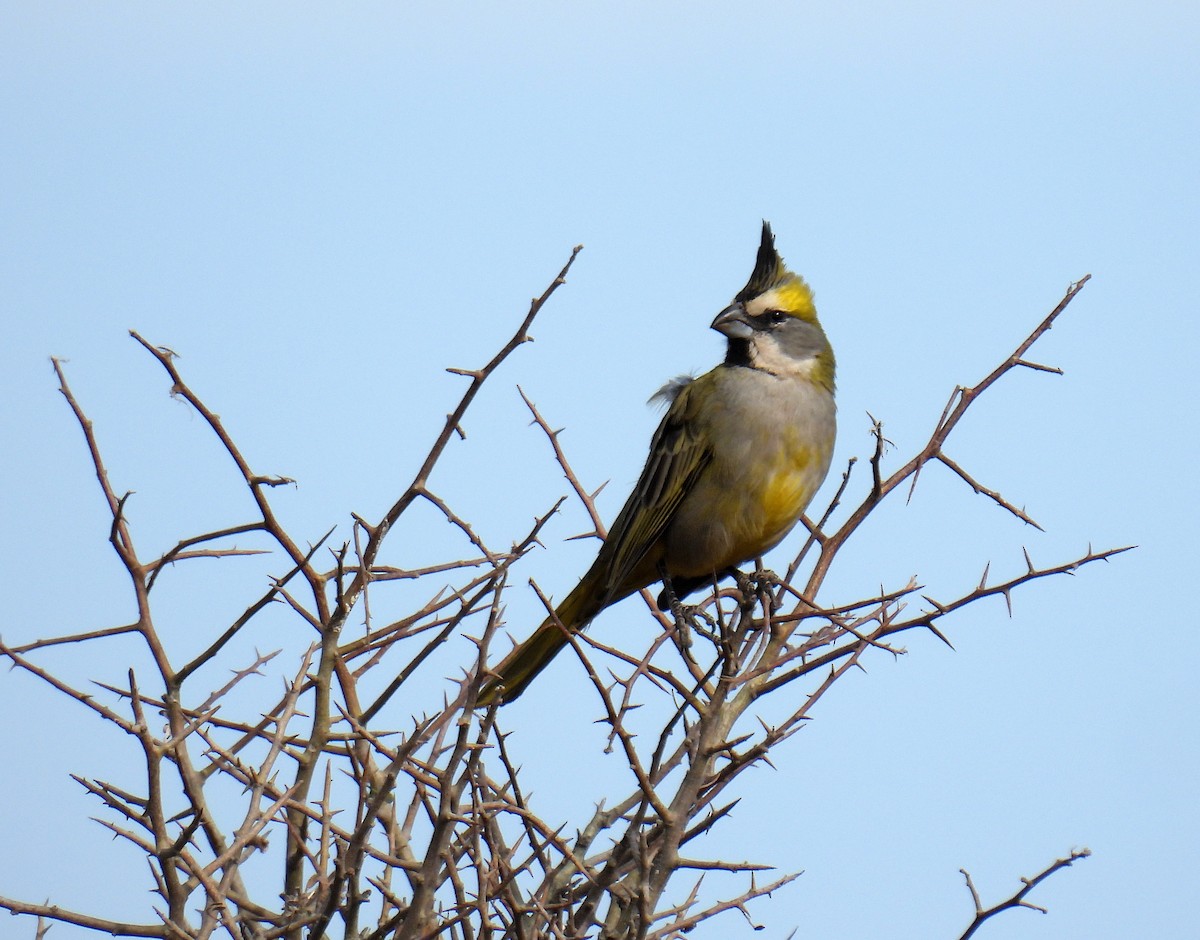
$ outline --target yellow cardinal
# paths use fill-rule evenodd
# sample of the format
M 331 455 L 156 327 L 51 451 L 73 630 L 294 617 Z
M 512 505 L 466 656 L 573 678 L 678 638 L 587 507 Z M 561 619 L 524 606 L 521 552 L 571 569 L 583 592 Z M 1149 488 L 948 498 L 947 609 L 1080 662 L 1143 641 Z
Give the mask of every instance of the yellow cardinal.
M 835 440 L 835 358 L 817 317 L 811 290 L 802 278 L 788 270 L 777 252 L 769 224 L 764 222 L 755 268 L 747 284 L 710 325 L 729 340 L 724 362 L 700 377 L 675 379 L 654 396 L 670 405 L 653 438 L 646 466 L 588 572 L 547 620 L 495 668 L 479 697 L 479 705 L 513 701 L 568 642 L 568 633 L 580 632 L 602 609 L 664 577 L 679 598 L 728 573 L 730 569 L 773 548 L 792 529 L 827 475 Z

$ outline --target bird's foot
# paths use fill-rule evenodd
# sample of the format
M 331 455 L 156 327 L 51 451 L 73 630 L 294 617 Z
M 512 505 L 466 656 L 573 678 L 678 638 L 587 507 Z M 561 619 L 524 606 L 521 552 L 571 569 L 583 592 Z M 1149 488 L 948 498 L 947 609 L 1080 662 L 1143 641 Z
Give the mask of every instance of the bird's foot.
M 682 603 L 668 578 L 664 583 L 664 587 L 657 600 L 660 610 L 668 611 L 672 616 L 678 638 L 683 648 L 687 649 L 691 648 L 691 639 L 690 626 L 697 608 Z
M 739 591 L 745 600 L 757 596 L 757 584 L 759 573 L 757 570 L 753 575 L 747 575 L 737 569 L 732 569 L 732 575 Z
M 754 571 L 752 578 L 762 586 L 777 587 L 783 583 L 781 578 L 772 570 L 760 567 Z
M 773 590 L 783 583 L 774 572 L 760 567 L 748 575 L 734 568 L 732 574 L 745 604 L 753 604 L 755 600 L 760 600 L 765 604 L 769 603 L 773 604 Z
M 784 582 L 775 573 L 759 565 L 752 573 L 747 574 L 735 569 L 730 572 L 736 583 L 740 596 L 739 605 L 744 617 L 755 617 L 760 610 L 765 622 L 769 624 L 771 616 L 777 607 L 776 589 Z

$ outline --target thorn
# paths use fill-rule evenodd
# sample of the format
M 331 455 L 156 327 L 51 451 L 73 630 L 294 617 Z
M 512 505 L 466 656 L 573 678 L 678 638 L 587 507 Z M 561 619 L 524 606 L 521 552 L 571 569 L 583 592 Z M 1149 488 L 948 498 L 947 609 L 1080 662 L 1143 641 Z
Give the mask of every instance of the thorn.
M 906 499 L 905 504 L 910 506 L 921 471 L 923 465 L 919 465 L 914 472 L 911 484 Z
M 953 651 L 956 651 L 954 646 L 942 632 L 931 622 L 926 625 L 929 630 L 939 639 Z
M 948 610 L 945 606 L 928 595 L 922 594 L 922 598 L 933 606 L 940 614 L 947 614 Z
M 1035 574 L 1035 568 L 1031 560 L 1027 547 L 1022 548 L 1029 575 Z
M 1011 595 L 1010 589 L 1006 588 L 1001 592 L 1005 599 L 1009 617 L 1011 620 L 1013 615 Z
M 591 531 L 569 536 L 564 539 L 565 541 L 584 540 L 595 538 L 599 539 L 601 537 L 599 531 L 595 529 Z
M 985 566 L 978 588 L 978 590 L 986 590 L 987 586 L 987 580 L 990 569 L 990 560 Z
M 1060 367 L 1050 366 L 1032 361 L 1019 358 L 1015 360 L 1014 365 L 1021 366 L 1036 371 L 1041 371 L 1061 375 L 1065 374 Z

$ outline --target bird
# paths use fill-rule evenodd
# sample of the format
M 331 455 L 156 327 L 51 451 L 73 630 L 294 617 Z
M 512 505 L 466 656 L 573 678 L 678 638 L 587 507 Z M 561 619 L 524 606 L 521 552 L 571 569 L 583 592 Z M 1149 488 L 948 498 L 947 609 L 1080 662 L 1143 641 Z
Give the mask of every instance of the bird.
M 770 224 L 764 220 L 754 269 L 747 283 L 710 324 L 727 339 L 725 360 L 700 377 L 682 376 L 667 383 L 651 400 L 666 403 L 667 411 L 652 438 L 645 467 L 592 563 L 577 585 L 527 640 L 519 644 L 490 671 L 477 699 L 479 707 L 514 701 L 569 641 L 569 635 L 582 631 L 604 608 L 662 579 L 661 609 L 771 550 L 793 529 L 828 473 L 836 436 L 835 354 L 818 318 L 810 286 L 782 262 Z

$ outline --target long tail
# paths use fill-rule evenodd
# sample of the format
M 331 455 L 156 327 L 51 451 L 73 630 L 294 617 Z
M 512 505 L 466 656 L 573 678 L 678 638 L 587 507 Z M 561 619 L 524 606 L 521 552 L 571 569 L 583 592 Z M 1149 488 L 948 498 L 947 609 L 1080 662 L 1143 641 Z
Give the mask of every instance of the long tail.
M 598 599 L 595 587 L 595 578 L 590 571 L 554 612 L 556 616 L 546 619 L 531 636 L 512 651 L 492 670 L 496 676 L 488 680 L 482 688 L 478 701 L 480 707 L 489 706 L 496 702 L 508 703 L 517 698 L 529 684 L 569 642 L 569 634 L 580 633 L 608 602 Z

